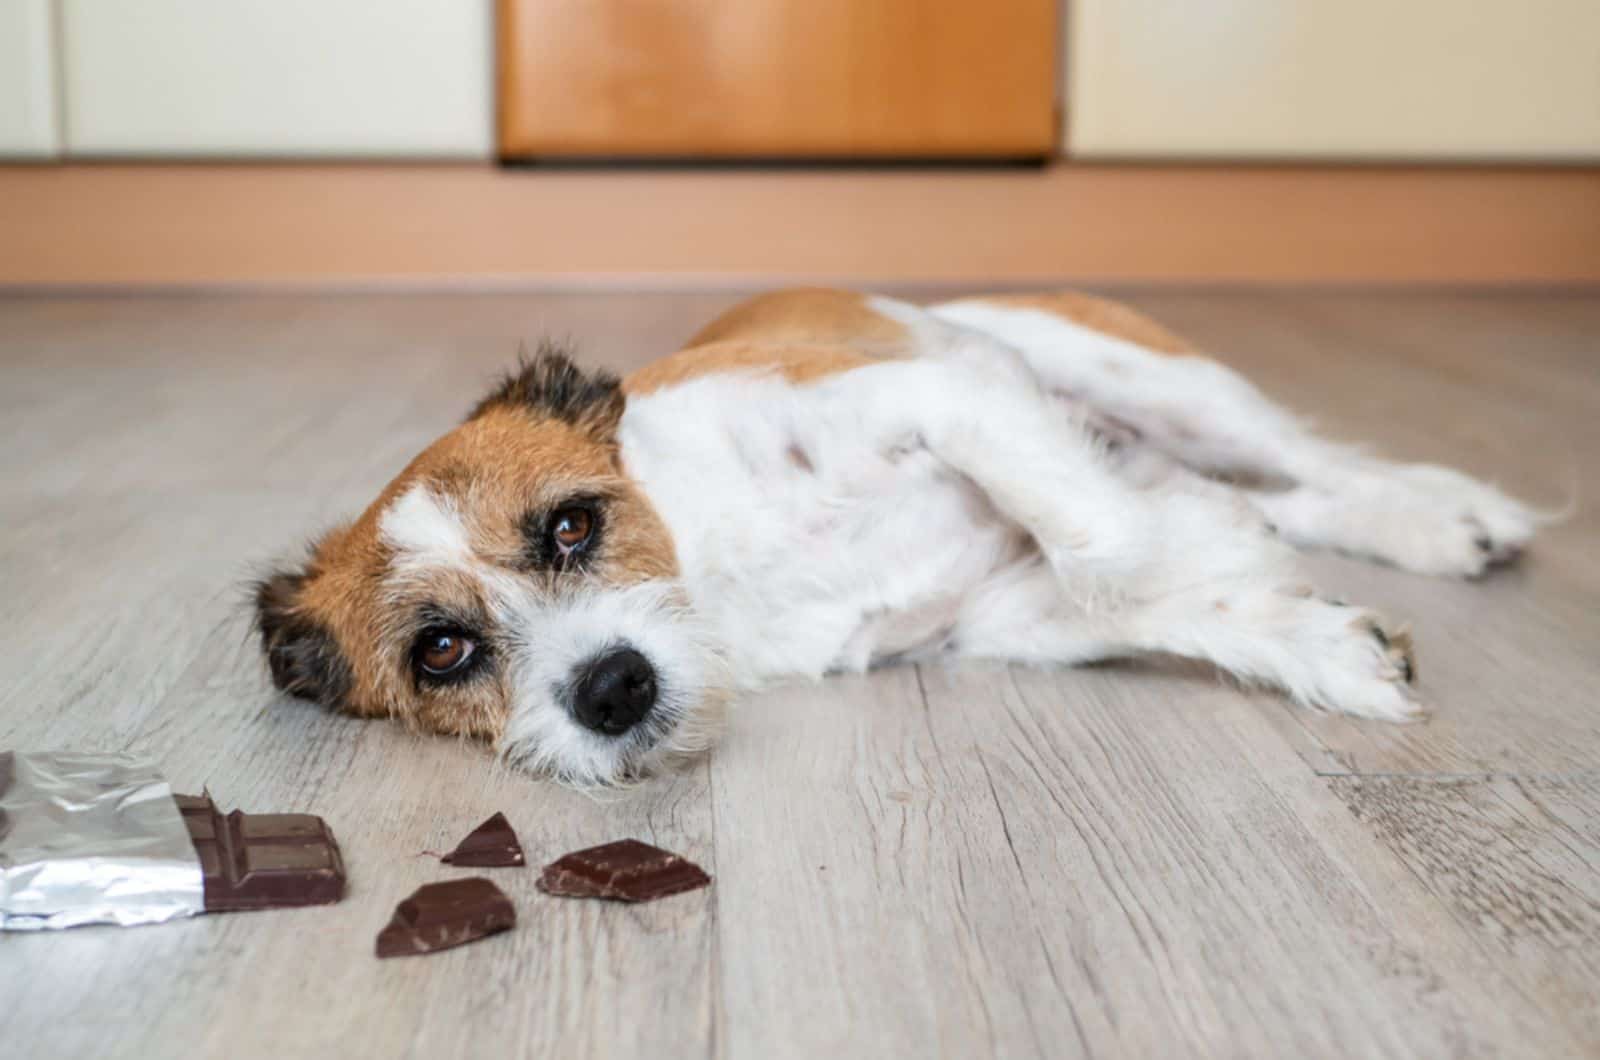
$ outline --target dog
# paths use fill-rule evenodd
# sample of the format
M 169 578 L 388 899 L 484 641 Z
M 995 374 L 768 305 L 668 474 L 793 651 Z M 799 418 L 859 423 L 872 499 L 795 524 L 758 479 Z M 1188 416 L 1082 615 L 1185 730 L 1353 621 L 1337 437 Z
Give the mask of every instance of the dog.
M 359 518 L 316 541 L 304 565 L 277 571 L 255 586 L 256 629 L 278 689 L 358 715 L 393 717 L 427 730 L 489 739 L 508 761 L 581 787 L 622 784 L 705 752 L 732 695 L 779 679 L 810 679 L 902 661 L 972 658 L 1064 665 L 1158 652 L 1204 660 L 1243 681 L 1275 687 L 1308 707 L 1400 723 L 1421 717 L 1410 636 L 1376 612 L 1319 598 L 1296 570 L 1294 547 L 1336 549 L 1423 574 L 1474 577 L 1518 554 L 1536 530 L 1537 513 L 1492 487 L 1440 466 L 1395 464 L 1316 437 L 1239 375 L 1126 305 L 1078 293 L 973 297 L 924 308 L 890 298 L 808 288 L 755 296 L 708 324 L 681 350 L 618 380 L 544 346 L 391 481 Z

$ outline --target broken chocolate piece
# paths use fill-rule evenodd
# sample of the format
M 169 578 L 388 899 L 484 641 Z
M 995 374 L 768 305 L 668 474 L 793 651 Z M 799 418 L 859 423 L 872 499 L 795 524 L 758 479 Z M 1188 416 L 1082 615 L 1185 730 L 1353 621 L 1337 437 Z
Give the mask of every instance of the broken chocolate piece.
M 246 814 L 238 810 L 222 816 L 209 796 L 174 795 L 200 860 L 204 878 L 204 902 L 207 913 L 336 903 L 344 894 L 345 872 L 337 843 L 322 818 L 304 814 Z
M 481 877 L 472 877 L 424 885 L 398 905 L 391 921 L 377 936 L 376 955 L 381 958 L 430 953 L 468 943 L 511 928 L 515 925 L 515 911 L 509 899 L 493 882 Z
M 575 897 L 600 897 L 632 902 L 647 901 L 704 887 L 712 880 L 701 868 L 679 856 L 636 840 L 628 839 L 570 853 L 546 867 L 537 883 L 540 889 L 552 895 Z
M 465 837 L 453 851 L 442 856 L 442 863 L 470 867 L 508 867 L 525 865 L 525 857 L 517 837 L 503 813 L 497 812 Z

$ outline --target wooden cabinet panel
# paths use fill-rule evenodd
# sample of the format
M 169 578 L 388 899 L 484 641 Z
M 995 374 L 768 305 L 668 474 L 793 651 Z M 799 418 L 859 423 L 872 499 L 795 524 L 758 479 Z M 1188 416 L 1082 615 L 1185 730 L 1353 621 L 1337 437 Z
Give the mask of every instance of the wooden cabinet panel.
M 1600 4 L 1593 0 L 1519 0 L 1515 3 L 1474 3 L 1457 0 L 1240 0 L 1209 4 L 1189 0 L 1070 0 L 1067 68 L 1068 152 L 1081 157 L 1275 157 L 1433 159 L 1579 159 L 1600 157 Z
M 491 7 L 482 0 L 62 0 L 68 151 L 84 155 L 319 156 L 483 157 L 492 153 Z
M 627 0 L 501 0 L 499 7 L 499 139 L 505 156 L 781 157 L 814 156 L 1040 156 L 1054 150 L 1057 23 L 1055 0 Z
M 58 151 L 55 57 L 50 0 L 0 0 L 0 157 L 25 158 L 47 158 Z

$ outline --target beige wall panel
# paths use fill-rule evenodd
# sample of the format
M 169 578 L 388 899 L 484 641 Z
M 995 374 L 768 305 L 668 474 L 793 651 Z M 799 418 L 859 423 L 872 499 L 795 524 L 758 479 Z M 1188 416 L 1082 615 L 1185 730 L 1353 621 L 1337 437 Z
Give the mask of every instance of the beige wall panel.
M 67 152 L 87 156 L 481 157 L 490 154 L 492 138 L 492 76 L 490 0 L 62 0 Z
M 1068 152 L 1083 157 L 1529 159 L 1591 159 L 1600 157 L 1600 0 L 1517 0 L 1513 3 L 1428 0 L 1068 0 L 1067 135 Z
M 0 0 L 0 158 L 46 158 L 55 155 L 59 149 L 56 114 L 55 59 L 50 0 Z

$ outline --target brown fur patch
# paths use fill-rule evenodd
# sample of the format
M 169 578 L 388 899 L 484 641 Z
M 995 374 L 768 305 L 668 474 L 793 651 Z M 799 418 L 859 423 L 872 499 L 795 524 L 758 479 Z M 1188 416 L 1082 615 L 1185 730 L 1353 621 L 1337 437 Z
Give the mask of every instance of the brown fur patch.
M 745 300 L 706 325 L 687 342 L 686 349 L 734 340 L 789 345 L 842 345 L 874 357 L 906 356 L 914 352 L 912 335 L 903 325 L 872 310 L 860 293 L 819 288 L 798 288 L 767 293 Z
M 647 365 L 627 377 L 622 386 L 629 396 L 641 395 L 694 378 L 730 371 L 750 371 L 764 369 L 777 372 L 793 383 L 801 384 L 873 363 L 874 358 L 851 348 L 832 344 L 783 343 L 763 341 L 729 340 L 687 349 Z
M 1004 307 L 1042 310 L 1059 316 L 1077 324 L 1158 352 L 1173 355 L 1190 355 L 1199 353 L 1193 345 L 1149 317 L 1120 302 L 1079 292 L 1065 291 L 1045 294 L 1005 294 L 980 296 L 960 301 L 976 301 Z

